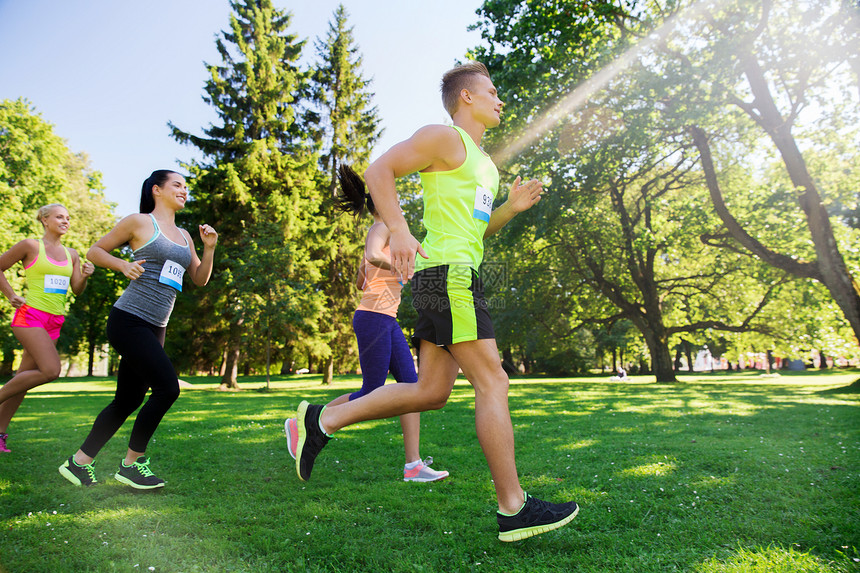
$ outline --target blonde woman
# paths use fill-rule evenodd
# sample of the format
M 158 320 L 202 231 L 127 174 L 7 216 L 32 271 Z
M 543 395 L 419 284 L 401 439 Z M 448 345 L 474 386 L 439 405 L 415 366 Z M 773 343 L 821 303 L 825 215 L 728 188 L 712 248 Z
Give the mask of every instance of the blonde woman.
M 12 331 L 23 347 L 23 356 L 17 374 L 0 389 L 0 453 L 9 453 L 7 428 L 28 390 L 59 378 L 60 360 L 56 347 L 66 312 L 66 296 L 70 288 L 77 296 L 83 292 L 95 266 L 89 262 L 82 262 L 76 250 L 62 246 L 62 238 L 69 230 L 71 221 L 68 210 L 62 204 L 49 204 L 38 209 L 37 220 L 43 225 L 44 233 L 41 239 L 24 239 L 0 256 L 0 291 L 16 310 L 12 322 Z M 26 298 L 16 293 L 3 273 L 19 262 L 24 266 L 27 285 Z

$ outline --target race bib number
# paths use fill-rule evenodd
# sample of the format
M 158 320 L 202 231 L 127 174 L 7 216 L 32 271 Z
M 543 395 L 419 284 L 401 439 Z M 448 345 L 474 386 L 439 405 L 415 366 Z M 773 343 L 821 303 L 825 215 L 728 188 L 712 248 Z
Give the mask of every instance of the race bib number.
M 472 217 L 483 221 L 489 223 L 492 210 L 493 201 L 494 197 L 491 191 L 480 186 L 476 186 L 476 191 L 473 216 Z
M 58 275 L 51 275 L 49 274 L 44 276 L 44 293 L 53 293 L 66 295 L 70 284 L 70 277 Z
M 182 292 L 182 282 L 185 270 L 180 264 L 168 259 L 166 260 L 160 273 L 159 282 L 165 284 L 174 288 L 178 291 Z

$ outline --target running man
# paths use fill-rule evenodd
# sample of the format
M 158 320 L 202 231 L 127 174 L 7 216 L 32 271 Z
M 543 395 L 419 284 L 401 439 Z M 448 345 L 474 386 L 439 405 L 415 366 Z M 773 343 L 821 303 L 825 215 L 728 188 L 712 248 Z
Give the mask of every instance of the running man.
M 575 502 L 552 504 L 527 495 L 520 486 L 515 462 L 513 429 L 508 406 L 508 377 L 502 367 L 478 271 L 483 257 L 483 240 L 507 224 L 516 214 L 530 208 L 540 200 L 543 185 L 535 179 L 524 183 L 517 177 L 504 204 L 494 210 L 492 206 L 498 190 L 499 178 L 496 166 L 480 146 L 485 130 L 499 125 L 502 105 L 485 65 L 473 61 L 448 71 L 442 79 L 442 102 L 453 120 L 453 126 L 432 125 L 421 128 L 409 139 L 394 146 L 366 169 L 365 180 L 377 210 L 390 231 L 391 266 L 404 282 L 412 279 L 413 303 L 419 315 L 414 334 L 420 341 L 418 383 L 385 386 L 356 400 L 328 407 L 301 402 L 297 412 L 298 425 L 297 472 L 302 481 L 308 481 L 317 456 L 335 432 L 359 421 L 386 418 L 412 412 L 443 408 L 461 369 L 474 388 L 477 435 L 490 470 L 497 496 L 499 540 L 515 541 L 561 527 L 571 521 L 580 509 Z M 419 171 L 423 188 L 425 239 L 422 245 L 412 236 L 399 206 L 395 179 Z

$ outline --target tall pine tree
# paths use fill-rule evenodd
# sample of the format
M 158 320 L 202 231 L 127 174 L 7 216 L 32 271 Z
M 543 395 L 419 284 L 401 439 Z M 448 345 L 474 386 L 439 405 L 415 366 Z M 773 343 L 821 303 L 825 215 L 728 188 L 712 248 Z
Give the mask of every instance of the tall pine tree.
M 324 187 L 328 198 L 333 199 L 337 192 L 337 168 L 342 163 L 351 164 L 359 173 L 367 166 L 374 144 L 381 134 L 380 121 L 369 90 L 370 80 L 364 79 L 361 69 L 362 59 L 354 39 L 353 30 L 347 23 L 348 13 L 341 3 L 334 13 L 326 37 L 316 41 L 318 63 L 313 72 L 313 93 L 319 120 L 317 138 L 322 150 L 320 163 L 324 176 Z M 351 328 L 351 316 L 357 303 L 354 286 L 357 266 L 362 257 L 367 220 L 341 214 L 333 209 L 331 200 L 324 202 L 322 213 L 328 222 L 325 240 L 320 243 L 317 254 L 325 263 L 325 280 L 319 285 L 326 298 L 324 324 L 328 330 L 326 336 L 330 341 L 330 351 L 322 357 L 323 385 L 332 382 L 335 361 L 342 362 L 342 369 L 349 363 L 355 364 L 354 339 Z
M 285 347 L 298 340 L 314 349 L 323 299 L 318 290 L 321 263 L 311 256 L 327 223 L 320 212 L 321 195 L 318 180 L 317 157 L 307 138 L 303 116 L 309 76 L 296 65 L 304 43 L 288 32 L 292 15 L 275 8 L 271 0 L 238 0 L 231 3 L 230 27 L 215 41 L 223 63 L 206 66 L 211 76 L 205 85 L 204 100 L 215 108 L 219 123 L 204 130 L 205 136 L 196 136 L 171 124 L 174 138 L 199 148 L 204 158 L 188 165 L 192 200 L 184 216 L 193 224 L 207 221 L 219 231 L 219 251 L 211 284 L 188 304 L 197 305 L 193 321 L 210 323 L 204 333 L 188 325 L 177 330 L 179 344 L 194 344 L 212 360 L 221 359 L 222 387 L 237 387 L 236 377 L 241 359 L 247 369 L 261 360 L 260 356 L 240 356 L 243 349 L 251 354 L 276 340 Z

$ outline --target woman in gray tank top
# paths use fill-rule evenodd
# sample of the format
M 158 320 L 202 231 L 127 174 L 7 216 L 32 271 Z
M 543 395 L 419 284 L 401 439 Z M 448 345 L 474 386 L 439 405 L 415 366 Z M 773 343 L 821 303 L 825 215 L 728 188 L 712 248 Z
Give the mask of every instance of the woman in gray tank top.
M 97 266 L 113 269 L 123 273 L 131 282 L 110 312 L 107 325 L 108 342 L 120 355 L 115 398 L 97 417 L 90 432 L 80 449 L 59 468 L 60 473 L 75 485 L 91 485 L 95 483 L 94 458 L 125 421 L 143 402 L 150 388 L 151 395 L 138 413 L 130 437 L 127 453 L 114 477 L 119 481 L 137 489 L 152 489 L 164 486 L 164 480 L 154 475 L 145 454 L 147 446 L 159 423 L 179 395 L 178 377 L 163 347 L 166 328 L 177 293 L 181 291 L 185 273 L 197 287 L 206 285 L 212 272 L 217 233 L 209 224 L 199 225 L 199 235 L 204 247 L 202 258 L 197 256 L 191 234 L 175 225 L 175 213 L 184 207 L 188 194 L 185 179 L 178 173 L 167 170 L 157 170 L 142 185 L 140 212 L 124 218 L 89 250 L 87 257 Z M 109 254 L 127 243 L 133 251 L 134 261 L 128 261 Z

